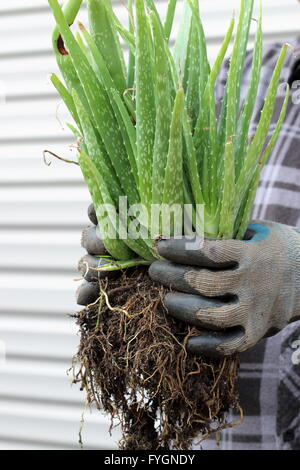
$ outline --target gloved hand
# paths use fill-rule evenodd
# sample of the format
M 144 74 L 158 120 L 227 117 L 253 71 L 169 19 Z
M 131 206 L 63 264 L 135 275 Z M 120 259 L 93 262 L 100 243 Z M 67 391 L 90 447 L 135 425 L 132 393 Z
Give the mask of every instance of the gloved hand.
M 186 240 L 161 240 L 158 244 L 158 251 L 167 261 L 155 261 L 150 268 L 151 279 L 175 290 L 166 295 L 165 304 L 170 314 L 180 320 L 185 321 L 203 330 L 203 335 L 189 339 L 188 350 L 194 354 L 219 355 L 229 355 L 247 350 L 256 344 L 262 337 L 274 335 L 289 323 L 300 319 L 300 231 L 294 228 L 271 222 L 256 222 L 249 226 L 247 241 L 205 239 L 203 247 L 195 251 L 186 250 Z
M 78 269 L 85 279 L 79 287 L 76 294 L 78 304 L 85 306 L 95 302 L 99 296 L 100 289 L 99 288 L 99 280 L 104 273 L 95 270 L 95 268 L 100 267 L 102 262 L 101 257 L 95 255 L 106 255 L 107 253 L 103 243 L 98 232 L 97 222 L 97 218 L 94 210 L 94 206 L 91 204 L 88 209 L 88 216 L 93 225 L 88 227 L 83 230 L 81 244 L 86 249 L 88 254 L 83 257 L 79 262 Z

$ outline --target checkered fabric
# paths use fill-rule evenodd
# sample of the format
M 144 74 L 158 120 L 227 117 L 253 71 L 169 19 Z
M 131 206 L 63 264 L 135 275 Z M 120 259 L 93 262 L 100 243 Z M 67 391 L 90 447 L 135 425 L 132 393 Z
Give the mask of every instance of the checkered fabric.
M 274 337 L 260 341 L 255 347 L 241 355 L 241 367 L 238 387 L 245 418 L 242 425 L 222 432 L 220 444 L 212 440 L 203 443 L 203 449 L 238 450 L 300 450 L 300 321 L 290 325 Z M 263 170 L 252 219 L 269 220 L 300 228 L 300 38 L 289 42 L 292 46 L 283 70 L 281 83 L 289 82 L 292 88 L 287 114 L 279 140 L 266 166 Z M 257 103 L 251 127 L 251 133 L 255 132 L 266 93 L 282 44 L 277 43 L 265 46 L 263 56 L 263 65 Z M 246 55 L 242 93 L 242 98 L 246 93 L 251 71 L 252 51 Z M 221 101 L 228 70 L 229 61 L 224 64 L 216 90 L 217 100 Z M 281 86 L 278 92 L 276 107 L 270 132 L 271 136 L 284 97 L 285 87 Z M 232 422 L 237 418 L 231 416 Z

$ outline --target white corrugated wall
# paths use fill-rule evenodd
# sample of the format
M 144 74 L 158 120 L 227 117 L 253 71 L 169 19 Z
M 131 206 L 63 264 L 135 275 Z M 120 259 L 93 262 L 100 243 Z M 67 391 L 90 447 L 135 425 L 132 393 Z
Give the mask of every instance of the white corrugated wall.
M 42 162 L 42 150 L 48 149 L 72 159 L 71 135 L 63 126 L 66 114 L 48 80 L 47 74 L 56 70 L 50 40 L 53 23 L 46 0 L 11 0 L 0 4 L 0 348 L 5 343 L 7 355 L 6 364 L 0 363 L 0 449 L 65 449 L 78 448 L 78 432 L 85 399 L 76 387 L 72 387 L 66 373 L 78 343 L 75 324 L 67 315 L 77 311 L 74 295 L 77 261 L 82 254 L 79 242 L 81 229 L 87 223 L 86 210 L 89 203 L 89 197 L 78 168 L 55 161 L 49 168 Z M 286 40 L 299 33 L 300 6 L 296 0 L 263 0 L 265 16 L 264 27 L 266 40 Z M 209 43 L 210 57 L 214 56 L 233 10 L 238 7 L 239 0 L 201 0 L 203 16 Z M 117 436 L 108 437 L 108 420 L 96 412 L 87 412 L 84 439 L 86 448 L 114 448 Z M 114 1 L 118 12 L 125 18 L 126 12 L 120 1 Z M 166 1 L 155 2 L 164 10 Z M 81 16 L 85 20 L 84 11 Z

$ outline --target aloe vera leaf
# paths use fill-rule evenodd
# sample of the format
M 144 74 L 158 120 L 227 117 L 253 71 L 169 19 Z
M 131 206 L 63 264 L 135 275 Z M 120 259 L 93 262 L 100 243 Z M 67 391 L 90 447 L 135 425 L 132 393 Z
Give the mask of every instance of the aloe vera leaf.
M 218 152 L 220 156 L 222 156 L 224 152 L 225 145 L 226 127 L 227 104 L 227 82 L 224 89 L 223 97 L 221 105 L 221 109 L 218 122 Z M 219 169 L 219 173 L 218 173 L 220 176 L 223 170 L 222 160 L 221 159 Z
M 197 119 L 199 112 L 200 102 L 200 98 L 199 94 L 200 90 L 199 84 L 202 80 L 202 76 L 199 81 L 199 77 L 202 73 L 200 58 L 200 51 L 198 39 L 198 33 L 194 17 L 193 16 L 192 20 L 189 45 L 188 68 L 188 79 L 186 89 L 186 104 L 188 113 L 191 120 L 192 130 L 193 131 L 196 124 Z
M 198 33 L 199 51 L 199 61 L 200 73 L 198 73 L 199 87 L 199 102 L 201 107 L 202 102 L 202 98 L 210 73 L 210 65 L 208 59 L 207 52 L 206 39 L 202 23 L 199 12 L 198 0 L 187 0 L 188 3 L 192 11 L 193 15 L 193 19 L 197 28 Z
M 135 258 L 135 259 L 123 261 L 116 261 L 112 259 L 108 259 L 106 264 L 102 263 L 100 268 L 99 271 L 110 272 L 123 270 L 131 268 L 138 266 L 148 266 L 153 263 L 151 259 L 151 261 L 147 261 L 142 259 Z M 101 258 L 103 262 L 103 257 L 101 257 Z
M 196 204 L 204 204 L 204 200 L 200 183 L 197 163 L 196 152 L 191 131 L 189 120 L 186 109 L 184 109 L 183 116 L 183 126 L 184 134 L 186 149 L 186 164 L 188 169 L 191 187 L 194 199 Z
M 98 220 L 99 226 L 104 226 L 102 225 L 104 215 L 101 206 L 109 203 L 103 199 L 97 176 L 98 171 L 92 161 L 83 150 L 79 154 L 78 160 L 86 183 L 91 195 L 94 204 L 95 210 Z M 129 249 L 123 241 L 117 238 L 113 239 L 104 235 L 103 240 L 106 249 L 111 256 L 117 260 L 126 260 L 134 257 L 134 253 Z M 105 220 L 109 222 L 109 229 L 113 232 L 116 228 L 108 216 Z
M 124 27 L 114 12 L 112 5 L 112 0 L 104 0 L 106 3 L 108 13 L 110 16 L 113 29 L 116 28 L 116 42 L 119 49 L 122 64 L 126 80 L 126 84 L 127 88 L 125 89 L 123 94 L 125 102 L 133 118 L 135 119 L 135 104 L 130 94 L 125 93 L 130 88 L 128 85 L 128 74 L 130 71 L 130 69 L 126 70 L 126 64 L 124 59 L 123 50 L 120 44 L 117 33 L 117 31 L 129 48 L 129 61 L 131 57 L 134 59 L 134 66 L 135 64 L 135 45 L 134 24 L 131 25 L 128 30 Z M 129 15 L 131 14 L 131 18 L 132 22 L 134 21 L 133 10 L 133 5 L 129 6 L 131 9 L 131 13 L 129 8 Z M 132 77 L 134 81 L 134 74 Z
M 137 187 L 138 187 L 139 181 L 137 165 L 136 161 L 137 155 L 136 130 L 129 116 L 127 109 L 117 91 L 112 88 L 110 92 L 114 101 L 114 107 L 115 111 L 123 138 L 131 168 L 134 178 Z
M 246 50 L 247 40 L 245 44 L 244 39 L 248 37 L 249 32 L 248 23 L 250 24 L 253 5 L 253 0 L 246 1 L 242 0 L 238 26 L 229 68 L 227 84 L 226 88 L 227 100 L 225 143 L 223 173 L 223 186 L 220 210 L 219 232 L 220 238 L 228 238 L 232 237 L 234 228 L 235 206 L 235 166 L 234 143 L 238 110 L 239 96 L 239 86 L 236 81 L 240 71 L 241 63 L 239 56 L 244 54 Z M 242 49 L 239 48 L 242 43 Z
M 235 20 L 236 19 L 232 18 L 229 24 L 226 34 L 219 51 L 216 59 L 211 69 L 210 75 L 209 76 L 209 80 L 205 88 L 206 93 L 209 95 L 210 91 L 209 91 L 212 86 L 215 86 L 216 80 L 220 71 L 223 61 L 228 50 L 229 45 L 231 41 L 234 29 L 235 24 Z
M 76 35 L 76 40 L 82 51 L 89 60 L 89 52 L 79 32 L 77 30 Z
M 222 161 L 221 157 L 222 153 L 220 150 L 220 136 L 218 130 L 214 92 L 217 77 L 219 73 L 226 53 L 232 37 L 235 22 L 232 18 L 219 52 L 211 70 L 208 81 L 206 85 L 202 100 L 202 104 L 194 135 L 195 147 L 200 151 L 204 148 L 204 159 L 210 158 L 209 173 L 208 178 L 204 178 L 210 181 L 209 186 L 210 190 L 209 197 L 212 211 L 216 210 L 218 203 L 218 183 L 222 177 Z M 225 124 L 226 112 L 226 106 L 224 103 L 223 112 L 223 118 Z M 224 125 L 224 135 L 221 139 L 225 137 L 226 129 Z M 204 166 L 208 166 L 208 162 L 203 161 Z M 209 128 L 209 133 L 205 130 Z M 207 143 L 209 138 L 209 146 Z M 201 139 L 203 143 L 201 147 Z M 209 192 L 206 189 L 206 194 Z M 225 98 L 226 101 L 226 93 Z M 221 117 L 222 120 L 222 112 Z
M 155 4 L 154 0 L 145 0 L 146 5 L 148 10 L 148 19 L 147 23 L 148 27 L 148 33 L 150 38 L 152 37 L 150 25 L 150 21 L 151 15 L 156 17 L 156 22 L 159 29 L 162 37 L 165 43 L 167 49 L 167 43 L 164 31 L 164 28 L 159 14 L 155 5 Z M 150 46 L 150 54 L 152 61 L 154 67 L 155 59 L 155 55 L 154 44 L 151 38 L 149 42 Z
M 197 149 L 201 144 L 201 140 L 203 132 L 203 128 L 209 127 L 209 109 L 210 93 L 211 89 L 215 86 L 216 80 L 219 73 L 226 53 L 231 40 L 234 28 L 235 22 L 233 18 L 230 23 L 225 37 L 213 66 L 210 73 L 209 78 L 206 84 L 201 107 L 194 134 L 194 142 Z
M 197 150 L 198 168 L 200 172 L 201 184 L 204 199 L 208 206 L 210 202 L 210 193 L 209 186 L 211 178 L 210 166 L 209 158 L 211 153 L 210 138 L 210 106 L 208 93 L 206 96 L 206 101 L 204 101 L 205 90 L 209 84 L 210 72 L 210 67 L 207 56 L 206 41 L 202 23 L 199 15 L 198 0 L 187 0 L 192 12 L 192 26 L 195 25 L 197 36 L 198 50 L 190 48 L 191 54 L 189 64 L 189 80 L 188 93 L 190 86 L 194 86 L 195 91 L 191 99 L 191 101 L 195 107 L 192 110 L 192 123 L 195 128 L 194 133 L 194 142 Z M 188 110 L 191 104 L 188 101 Z
M 209 95 L 209 108 L 210 112 L 209 135 L 210 142 L 209 151 L 210 152 L 209 159 L 210 164 L 209 173 L 209 198 L 211 207 L 210 208 L 210 213 L 215 213 L 217 209 L 218 201 L 218 171 L 219 157 L 218 153 L 217 126 L 217 122 L 215 101 L 214 92 L 214 86 L 212 83 Z
M 171 86 L 169 76 L 169 61 L 166 52 L 165 40 L 162 36 L 161 29 L 155 14 L 152 11 L 150 14 L 153 38 L 155 49 L 155 84 L 156 102 L 159 104 L 156 108 L 156 114 L 155 139 L 153 153 L 152 193 L 152 203 L 159 204 L 162 202 L 164 178 L 169 146 L 169 140 L 171 121 L 172 110 L 171 99 Z
M 179 77 L 180 77 L 185 90 L 186 88 L 186 83 L 185 78 L 187 71 L 187 62 L 190 33 L 192 14 L 192 12 L 188 4 L 185 1 L 182 17 L 180 24 L 178 33 L 176 39 L 174 49 L 174 62 Z
M 125 149 L 114 114 L 104 89 L 98 80 L 91 66 L 75 40 L 73 35 L 64 17 L 57 0 L 48 0 L 60 29 L 79 77 L 81 81 L 92 112 L 92 120 L 95 127 L 98 131 L 118 177 L 124 192 L 128 197 L 130 204 L 132 204 L 139 201 L 139 197 Z
M 83 141 L 82 132 L 81 132 L 74 126 L 71 123 L 67 122 L 66 123 L 67 127 L 68 127 L 80 143 L 80 148 L 87 153 L 87 149 L 85 144 Z
M 134 52 L 130 49 L 129 52 L 128 64 L 127 81 L 127 88 L 130 88 L 129 89 L 134 87 L 135 73 L 135 49 Z M 129 31 L 132 35 L 134 32 L 134 26 L 133 5 L 133 0 L 128 0 L 128 13 Z
M 239 38 L 239 42 L 236 46 L 238 49 L 237 63 L 236 84 L 236 98 L 237 114 L 240 106 L 240 97 L 242 81 L 242 78 L 247 47 L 249 35 L 250 27 L 252 19 L 253 12 L 254 0 L 245 0 L 245 5 L 241 7 L 244 8 L 244 12 L 243 17 L 240 17 L 241 27 L 241 33 Z
M 174 204 L 183 204 L 183 171 L 182 148 L 182 121 L 184 105 L 184 92 L 182 88 L 178 90 L 174 104 L 174 106 L 170 131 L 169 148 L 167 158 L 167 163 L 165 171 L 163 198 L 163 203 L 171 206 Z
M 107 9 L 107 13 L 111 21 L 111 23 L 116 30 L 125 42 L 134 55 L 135 52 L 135 40 L 133 32 L 126 29 L 122 24 L 114 12 L 112 7 L 111 0 L 100 0 L 105 3 Z M 123 55 L 121 52 L 121 62 L 123 65 Z M 119 48 L 118 42 L 117 40 L 117 44 Z M 126 69 L 125 65 L 124 66 Z
M 191 190 L 192 192 L 195 204 L 204 204 L 204 200 L 200 182 L 197 162 L 196 151 L 194 144 L 190 123 L 189 117 L 185 105 L 183 113 L 183 130 L 184 140 L 183 144 L 186 150 L 183 152 L 184 158 L 184 166 L 187 170 L 189 178 Z M 169 51 L 169 58 L 173 82 L 174 86 L 177 86 L 179 80 L 174 58 Z
M 57 53 L 57 63 L 65 82 L 67 86 L 68 91 L 70 92 L 75 89 L 88 112 L 91 117 L 92 115 L 92 111 L 89 103 L 86 96 L 85 91 L 79 78 L 76 71 L 71 58 L 69 54 L 63 56 Z
M 190 83 L 192 76 L 192 84 L 197 85 L 197 93 L 194 93 L 194 100 L 198 109 L 194 111 L 194 116 L 192 116 L 193 130 L 199 119 L 199 115 L 204 108 L 203 95 L 210 76 L 210 65 L 208 60 L 206 42 L 205 34 L 200 16 L 199 9 L 198 0 L 187 0 L 192 12 L 191 42 L 192 44 L 193 32 L 193 26 L 194 24 L 197 31 L 198 41 L 198 51 L 194 50 L 193 55 L 191 50 L 191 43 L 189 46 L 190 51 L 189 60 L 189 76 L 188 83 Z M 204 150 L 207 145 L 205 142 L 203 146 Z M 201 135 L 205 140 L 205 135 Z M 196 68 L 193 67 L 195 63 Z M 196 146 L 198 151 L 197 144 Z
M 112 14 L 112 18 L 114 25 L 116 28 L 119 34 L 127 45 L 132 54 L 135 54 L 135 38 L 133 32 L 127 30 L 121 23 L 117 17 L 113 12 Z
M 243 238 L 248 225 L 252 210 L 257 188 L 259 183 L 261 170 L 265 164 L 277 141 L 286 113 L 289 97 L 289 87 L 287 86 L 286 94 L 279 118 L 276 125 L 274 132 L 268 144 L 264 150 L 260 157 L 254 173 L 253 179 L 250 184 L 243 202 L 240 205 L 236 219 L 236 225 L 237 229 L 236 231 L 235 238 L 243 239 Z
M 283 46 L 275 67 L 267 93 L 259 122 L 252 142 L 249 147 L 239 176 L 236 183 L 237 189 L 237 205 L 242 200 L 245 193 L 252 178 L 257 161 L 260 155 L 267 136 L 273 114 L 281 71 L 286 55 L 288 46 L 287 44 Z
M 85 178 L 88 176 L 89 180 L 87 183 L 92 195 L 94 204 L 96 198 L 96 204 L 95 208 L 97 217 L 101 217 L 97 215 L 103 213 L 99 204 L 106 204 L 115 207 L 114 202 L 109 191 L 107 183 L 92 161 L 85 152 L 81 151 L 79 157 L 79 162 Z M 153 261 L 155 257 L 144 240 L 140 239 L 133 240 L 129 237 L 123 240 L 119 238 L 115 239 L 109 239 L 107 236 L 103 241 L 112 245 L 114 252 L 112 254 L 112 247 L 106 250 L 117 260 L 127 260 L 133 258 L 134 254 L 137 254 L 146 260 Z M 117 235 L 123 228 L 123 233 L 125 230 L 121 216 L 118 219 Z M 112 227 L 114 227 L 114 221 L 111 220 Z M 99 220 L 99 226 L 101 226 L 101 220 Z M 105 246 L 107 248 L 106 243 Z
M 101 173 L 105 181 L 110 182 L 110 189 L 111 195 L 115 205 L 119 203 L 119 197 L 123 194 L 118 182 L 116 175 L 106 164 L 105 158 L 100 149 L 96 135 L 94 131 L 93 126 L 86 111 L 79 98 L 75 91 L 73 93 L 73 98 L 77 111 L 80 121 L 83 132 L 83 137 L 87 150 L 89 156 L 92 160 L 96 167 Z
M 171 68 L 170 59 L 173 61 L 173 58 L 170 50 L 168 46 L 167 40 L 165 36 L 164 27 L 153 0 L 145 0 L 149 11 L 148 17 L 152 26 L 155 18 L 156 43 L 159 37 L 159 42 L 158 47 L 163 48 L 164 48 L 164 54 L 168 59 L 169 63 L 168 72 L 166 66 L 166 74 L 165 78 L 168 82 L 170 87 L 170 93 L 171 97 L 175 99 L 176 92 L 178 84 L 178 79 L 175 86 L 173 82 L 173 76 Z M 152 54 L 153 65 L 154 73 L 156 73 L 156 65 L 157 61 L 155 57 L 155 48 L 157 47 L 154 43 L 154 37 L 152 42 L 151 40 L 153 53 Z M 153 38 L 153 25 L 149 33 Z M 163 59 L 165 64 L 165 56 Z M 157 104 L 157 96 L 155 96 Z
M 63 13 L 68 23 L 68 25 L 72 25 L 74 22 L 80 9 L 83 0 L 67 0 L 63 7 Z M 52 36 L 52 38 L 53 48 L 56 55 L 59 51 L 59 46 L 63 47 L 63 43 L 60 42 L 60 31 L 57 25 L 56 25 L 53 31 Z M 67 52 L 65 49 L 64 51 L 63 51 L 67 56 Z
M 134 95 L 135 89 L 130 90 L 128 89 L 124 92 L 123 97 L 123 98 L 129 113 L 133 122 L 136 123 L 136 112 L 135 99 Z M 133 92 L 134 93 L 129 93 L 129 91 Z
M 290 92 L 290 88 L 288 84 L 287 83 L 287 87 L 285 97 L 281 111 L 274 131 L 271 138 L 263 152 L 260 157 L 259 161 L 259 165 L 262 167 L 265 165 L 269 157 L 275 146 L 279 136 L 286 114 L 289 98 Z
M 235 183 L 234 160 L 234 146 L 232 138 L 225 143 L 224 161 L 224 166 L 223 185 L 221 199 L 220 215 L 219 226 L 219 238 L 232 238 L 233 234 L 234 227 L 235 211 Z
M 149 11 L 149 18 L 151 18 L 151 16 L 155 16 L 156 20 L 157 29 L 158 29 L 165 45 L 165 49 L 169 52 L 168 46 L 167 39 L 165 35 L 164 27 L 161 20 L 160 16 L 155 5 L 155 4 L 154 0 L 145 0 L 145 2 Z M 153 50 L 152 56 L 153 60 L 153 64 L 155 59 L 154 47 L 154 43 L 153 45 L 151 40 L 150 42 L 152 46 L 151 51 Z M 151 35 L 151 31 L 149 31 L 150 37 Z
M 50 80 L 56 89 L 63 100 L 76 124 L 81 129 L 80 121 L 78 115 L 72 96 L 57 76 L 56 74 L 51 74 Z
M 232 37 L 235 22 L 233 18 L 230 23 L 224 40 L 216 60 L 212 68 L 209 80 L 206 86 L 202 102 L 203 104 L 200 112 L 202 116 L 202 129 L 209 128 L 209 152 L 207 152 L 210 161 L 209 170 L 209 175 L 207 179 L 209 180 L 211 212 L 213 213 L 217 211 L 219 192 L 219 181 L 222 181 L 222 170 L 223 164 L 221 156 L 222 154 L 219 150 L 218 132 L 215 101 L 214 90 L 217 77 Z M 226 127 L 224 124 L 224 139 L 225 137 Z M 226 117 L 226 108 L 224 108 L 224 117 Z M 207 132 L 204 131 L 204 137 L 206 137 Z M 204 111 L 209 109 L 209 116 L 207 111 Z M 196 140 L 196 130 L 194 138 Z M 206 154 L 204 154 L 204 158 L 206 158 Z
M 80 97 L 82 101 L 85 105 L 88 110 L 89 107 L 84 91 L 77 74 L 69 54 L 65 46 L 59 30 L 58 26 L 56 25 L 53 31 L 52 36 L 52 42 L 53 48 L 58 66 L 61 72 L 70 93 L 72 89 L 75 89 Z M 83 0 L 69 0 L 64 6 L 63 10 L 66 20 L 70 26 L 74 21 L 77 15 Z M 90 114 L 92 112 L 89 110 Z
M 232 19 L 221 47 L 206 84 L 202 99 L 202 103 L 195 129 L 194 136 L 194 143 L 197 150 L 198 160 L 200 155 L 202 161 L 198 161 L 198 167 L 200 171 L 203 194 L 205 200 L 216 207 L 216 199 L 217 193 L 212 188 L 212 180 L 219 181 L 218 172 L 216 176 L 215 170 L 223 165 L 219 156 L 223 153 L 217 150 L 218 142 L 216 138 L 216 122 L 215 109 L 212 115 L 214 98 L 212 94 L 215 84 L 217 76 L 219 72 L 231 39 L 234 27 L 234 20 Z M 224 114 L 223 117 L 225 125 L 226 109 L 224 106 L 223 110 Z M 219 158 L 219 162 L 212 161 L 212 158 Z M 214 141 L 210 141 L 213 135 Z M 225 135 L 225 127 L 224 129 L 224 137 Z
M 237 133 L 236 160 L 236 176 L 239 176 L 244 159 L 247 150 L 248 144 L 249 127 L 254 109 L 260 78 L 262 62 L 262 10 L 261 8 L 258 24 L 254 48 L 250 84 L 239 121 Z
M 136 162 L 137 151 L 136 144 L 136 130 L 131 120 L 126 107 L 123 102 L 118 91 L 114 88 L 114 83 L 106 66 L 106 64 L 93 39 L 81 23 L 80 28 L 89 47 L 94 59 L 94 68 L 95 72 L 99 78 L 102 81 L 110 100 L 110 102 L 113 108 L 115 116 L 118 122 L 126 149 L 131 168 L 135 181 L 136 185 L 138 185 L 138 176 Z
M 54 30 L 53 35 L 52 41 L 57 63 L 66 84 L 68 91 L 71 92 L 72 88 L 76 90 L 81 99 L 85 104 L 86 109 L 88 109 L 91 115 L 91 112 L 85 93 L 76 71 L 68 51 L 66 49 L 62 38 L 56 26 Z
M 236 130 L 237 115 L 238 109 L 238 98 L 239 100 L 237 78 L 239 71 L 240 64 L 239 55 L 244 52 L 240 47 L 243 42 L 244 34 L 245 18 L 248 18 L 247 13 L 248 7 L 254 0 L 245 1 L 247 0 L 241 0 L 241 6 L 238 25 L 235 39 L 231 58 L 226 89 L 227 95 L 226 131 L 225 140 L 226 143 L 234 138 Z M 249 22 L 252 21 L 250 17 Z
M 237 126 L 237 119 L 239 107 L 241 79 L 242 80 L 243 65 L 245 57 L 253 7 L 253 0 L 241 0 L 241 5 L 237 30 L 232 53 L 226 86 L 224 91 L 224 95 L 220 119 L 219 136 L 219 151 L 220 155 L 224 152 L 224 148 L 229 138 L 236 138 L 235 134 Z
M 74 135 L 76 137 L 81 140 L 82 138 L 83 140 L 82 133 L 82 132 L 77 129 L 74 125 L 68 122 L 66 122 L 67 127 L 69 128 Z
M 183 182 L 184 200 L 184 204 L 189 204 L 193 206 L 195 205 L 194 202 L 192 191 L 187 176 L 184 171 L 183 176 Z M 183 169 L 185 165 L 183 163 Z
M 163 31 L 163 26 L 158 12 L 156 7 L 155 4 L 154 0 L 144 0 L 145 5 L 148 10 L 148 14 L 154 13 L 153 14 L 156 16 L 160 29 L 161 27 Z
M 175 13 L 177 2 L 177 0 L 169 0 L 167 10 L 166 18 L 164 24 L 164 30 L 166 39 L 169 41 L 171 35 L 173 24 Z
M 257 167 L 253 176 L 253 178 L 248 191 L 246 202 L 243 208 L 242 215 L 238 230 L 234 237 L 237 239 L 243 239 L 247 230 L 251 216 L 258 186 L 260 179 L 260 169 L 261 168 Z
M 107 67 L 117 89 L 122 93 L 123 93 L 126 88 L 126 83 L 125 68 L 123 54 L 118 38 L 109 13 L 111 6 L 110 0 L 87 0 L 88 13 L 89 17 L 89 22 L 92 38 L 94 39 L 95 43 L 102 55 L 105 59 Z
M 219 137 L 219 150 L 220 154 L 226 152 L 225 148 L 228 142 L 233 139 L 235 148 L 235 144 L 237 128 L 237 121 L 240 98 L 240 89 L 243 69 L 252 14 L 253 8 L 253 0 L 241 0 L 241 6 L 238 25 L 232 53 L 228 75 L 222 107 L 220 120 Z M 224 167 L 225 163 L 223 162 L 220 166 L 224 177 Z M 235 179 L 235 166 L 230 165 Z M 235 162 L 235 152 L 229 153 Z
M 210 151 L 209 145 L 207 141 L 208 137 L 208 132 L 206 132 L 205 137 L 206 143 L 202 142 L 201 158 L 201 162 L 198 163 L 200 176 L 201 186 L 204 200 L 207 207 L 210 205 L 210 165 L 209 161 Z M 200 152 L 198 148 L 197 153 L 197 158 L 199 159 Z
M 146 208 L 150 209 L 152 188 L 152 175 L 153 153 L 155 134 L 155 99 L 153 81 L 153 64 L 151 58 L 151 50 L 149 32 L 144 4 L 143 0 L 136 0 L 135 4 L 136 6 L 136 111 L 137 121 L 136 125 L 137 135 L 137 162 L 139 178 L 139 190 L 142 202 Z

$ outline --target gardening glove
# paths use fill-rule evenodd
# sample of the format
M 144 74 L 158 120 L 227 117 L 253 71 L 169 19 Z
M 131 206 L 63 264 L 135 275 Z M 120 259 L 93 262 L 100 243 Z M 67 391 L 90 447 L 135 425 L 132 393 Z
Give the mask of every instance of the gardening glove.
M 187 347 L 189 352 L 194 354 L 215 355 L 229 355 L 249 349 L 264 337 L 274 335 L 290 323 L 300 319 L 300 231 L 291 227 L 275 223 L 258 221 L 249 226 L 245 241 L 205 239 L 202 247 L 198 239 L 199 248 L 195 250 L 186 250 L 186 239 L 176 239 L 162 240 L 158 242 L 158 252 L 168 261 L 155 261 L 150 268 L 150 277 L 175 291 L 166 295 L 165 304 L 170 314 L 174 317 L 195 326 L 204 332 L 200 336 L 190 337 Z
M 85 306 L 95 302 L 99 296 L 100 289 L 99 286 L 99 280 L 103 274 L 97 270 L 105 261 L 98 257 L 102 255 L 107 255 L 104 245 L 100 237 L 97 224 L 98 224 L 93 204 L 91 204 L 88 209 L 88 216 L 93 225 L 85 228 L 82 233 L 82 237 L 81 241 L 82 247 L 86 249 L 88 254 L 81 258 L 79 262 L 78 269 L 84 278 L 85 279 L 77 290 L 76 295 L 78 304 Z M 104 275 L 109 275 L 109 272 Z

